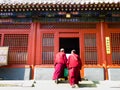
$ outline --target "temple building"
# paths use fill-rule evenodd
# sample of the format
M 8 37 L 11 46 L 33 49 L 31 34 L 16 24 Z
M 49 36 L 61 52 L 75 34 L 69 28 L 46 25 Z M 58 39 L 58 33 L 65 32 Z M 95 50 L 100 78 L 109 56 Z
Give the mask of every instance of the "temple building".
M 89 80 L 120 80 L 120 34 L 120 0 L 0 0 L 0 47 L 9 47 L 7 65 L 0 65 L 0 78 L 4 80 L 48 80 L 52 79 L 54 68 L 53 61 L 54 63 L 54 55 L 58 52 L 60 48 L 64 48 L 67 55 L 70 54 L 71 50 L 74 49 L 76 50 L 82 61 L 83 66 L 81 71 L 82 78 L 86 78 Z

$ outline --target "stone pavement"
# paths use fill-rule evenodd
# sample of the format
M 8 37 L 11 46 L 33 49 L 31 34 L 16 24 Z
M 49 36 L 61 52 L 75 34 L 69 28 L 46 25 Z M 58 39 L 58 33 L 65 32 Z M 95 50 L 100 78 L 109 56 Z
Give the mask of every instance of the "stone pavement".
M 75 88 L 71 88 L 68 82 L 66 81 L 67 82 L 62 82 L 58 84 L 57 85 L 54 81 L 50 80 L 1 80 L 0 83 L 0 89 L 3 90 L 7 90 L 11 89 L 12 90 L 17 90 L 15 89 L 20 90 L 18 89 L 27 90 L 50 90 L 48 89 L 53 90 L 74 90 L 72 89 L 79 90 L 108 90 L 106 89 L 111 90 L 120 90 L 120 81 L 107 81 L 109 80 L 103 81 L 83 81 L 79 83 L 79 87 Z

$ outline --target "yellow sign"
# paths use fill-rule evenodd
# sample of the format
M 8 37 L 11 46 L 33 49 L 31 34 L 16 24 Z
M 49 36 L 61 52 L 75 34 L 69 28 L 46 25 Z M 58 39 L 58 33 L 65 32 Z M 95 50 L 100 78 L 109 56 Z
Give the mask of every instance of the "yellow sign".
M 106 53 L 109 54 L 111 53 L 110 48 L 110 37 L 106 37 Z
M 8 59 L 8 47 L 0 47 L 0 66 L 5 65 L 7 65 Z
M 71 16 L 71 14 L 67 13 L 66 16 L 66 18 L 70 18 Z

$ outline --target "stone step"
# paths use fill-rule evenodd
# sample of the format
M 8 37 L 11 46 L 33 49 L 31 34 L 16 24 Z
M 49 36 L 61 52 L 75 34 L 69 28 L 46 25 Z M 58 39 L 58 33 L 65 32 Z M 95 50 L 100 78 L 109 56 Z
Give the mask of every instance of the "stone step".
M 45 87 L 47 85 L 51 86 L 50 87 L 54 86 L 55 87 L 70 87 L 70 85 L 68 81 L 62 81 L 57 84 L 53 81 L 46 80 L 48 81 L 36 81 L 35 86 L 36 87 L 40 87 L 41 85 Z M 96 84 L 92 81 L 83 81 L 79 82 L 79 85 L 77 86 L 82 87 L 96 87 Z

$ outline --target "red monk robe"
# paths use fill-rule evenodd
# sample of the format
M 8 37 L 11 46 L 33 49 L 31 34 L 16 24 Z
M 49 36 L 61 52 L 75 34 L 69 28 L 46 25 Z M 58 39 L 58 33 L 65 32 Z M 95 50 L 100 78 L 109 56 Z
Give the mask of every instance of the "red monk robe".
M 69 72 L 69 82 L 72 87 L 76 87 L 75 86 L 76 83 L 78 86 L 78 82 L 81 81 L 80 70 L 82 66 L 81 60 L 80 59 L 78 55 L 76 53 L 75 55 L 75 50 L 73 50 L 72 49 L 71 54 L 68 58 L 67 65 Z
M 60 52 L 59 52 L 56 54 L 54 62 L 55 70 L 53 74 L 53 80 L 58 80 L 59 78 L 63 78 L 64 76 L 64 68 L 66 67 L 67 59 L 65 52 L 64 54 L 64 49 L 61 49 Z

